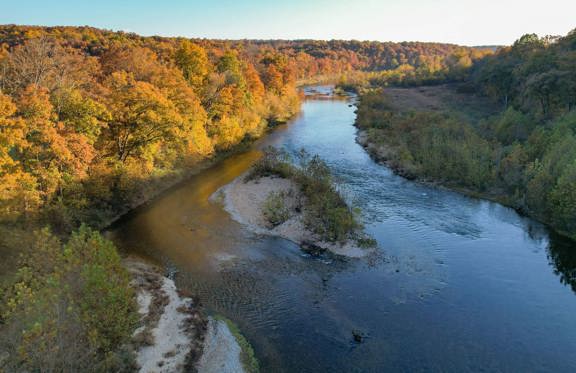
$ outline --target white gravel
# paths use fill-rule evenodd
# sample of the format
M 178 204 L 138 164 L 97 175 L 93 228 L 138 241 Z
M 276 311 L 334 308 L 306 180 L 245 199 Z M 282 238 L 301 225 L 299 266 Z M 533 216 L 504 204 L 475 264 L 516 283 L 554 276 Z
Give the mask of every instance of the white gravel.
M 169 297 L 169 302 L 166 306 L 157 326 L 152 331 L 154 338 L 154 345 L 142 347 L 137 354 L 137 361 L 141 368 L 140 373 L 152 373 L 173 372 L 182 371 L 182 367 L 185 361 L 186 356 L 190 350 L 191 341 L 190 336 L 183 330 L 183 325 L 187 315 L 177 310 L 182 306 L 189 306 L 190 299 L 180 297 L 176 291 L 176 287 L 173 281 L 164 277 L 161 290 Z M 151 295 L 147 294 L 148 295 L 138 296 L 138 300 L 140 309 L 147 309 L 150 303 Z
M 241 349 L 235 338 L 224 321 L 220 320 L 216 320 L 210 317 L 209 319 L 207 332 L 204 343 L 204 352 L 197 365 L 198 373 L 245 373 L 240 359 Z

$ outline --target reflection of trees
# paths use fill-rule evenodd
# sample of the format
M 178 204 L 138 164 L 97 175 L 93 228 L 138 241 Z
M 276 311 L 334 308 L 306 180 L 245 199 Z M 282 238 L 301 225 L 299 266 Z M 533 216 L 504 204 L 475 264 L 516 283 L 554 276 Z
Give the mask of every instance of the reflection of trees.
M 554 265 L 554 271 L 560 278 L 561 283 L 570 286 L 576 294 L 576 242 L 552 233 L 550 235 L 550 244 L 548 248 L 548 256 L 550 263 Z

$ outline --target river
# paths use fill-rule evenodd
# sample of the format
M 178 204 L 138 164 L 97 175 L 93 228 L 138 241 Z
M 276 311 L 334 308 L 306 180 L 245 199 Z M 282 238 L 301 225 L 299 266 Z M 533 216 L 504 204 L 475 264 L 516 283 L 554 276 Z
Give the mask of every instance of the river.
M 349 100 L 314 98 L 304 101 L 300 115 L 255 144 L 250 150 L 233 156 L 196 175 L 120 220 L 107 233 L 124 252 L 133 253 L 158 261 L 175 274 L 178 286 L 199 297 L 208 312 L 221 314 L 236 322 L 255 350 L 263 372 L 501 371 L 506 372 L 537 371 L 576 372 L 576 243 L 549 232 L 546 227 L 503 206 L 405 180 L 373 161 L 355 141 L 354 108 Z M 207 200 L 216 190 L 247 170 L 268 144 L 295 152 L 304 147 L 310 154 L 319 154 L 329 165 L 348 198 L 361 208 L 366 229 L 378 242 L 378 254 L 357 261 L 329 257 L 314 258 L 304 255 L 295 244 L 278 238 L 253 234 L 232 220 L 220 206 Z M 353 342 L 352 330 L 365 335 L 363 343 Z M 316 87 L 326 93 L 330 87 Z

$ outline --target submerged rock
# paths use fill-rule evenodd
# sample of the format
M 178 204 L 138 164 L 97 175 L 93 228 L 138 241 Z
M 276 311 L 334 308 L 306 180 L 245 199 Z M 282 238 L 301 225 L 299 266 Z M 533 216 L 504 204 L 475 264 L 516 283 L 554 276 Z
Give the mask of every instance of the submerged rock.
M 357 330 L 353 330 L 352 333 L 353 338 L 355 342 L 360 343 L 361 343 L 365 340 L 364 339 L 363 333 Z
M 325 253 L 327 249 L 324 248 L 317 245 L 312 242 L 308 241 L 303 241 L 300 245 L 301 250 L 310 255 L 317 257 Z

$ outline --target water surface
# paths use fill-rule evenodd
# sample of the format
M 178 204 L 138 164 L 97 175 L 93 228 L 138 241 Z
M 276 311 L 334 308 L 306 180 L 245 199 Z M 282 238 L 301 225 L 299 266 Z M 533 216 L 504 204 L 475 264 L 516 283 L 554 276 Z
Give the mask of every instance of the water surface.
M 576 244 L 550 233 L 545 227 L 501 205 L 418 184 L 394 175 L 386 168 L 373 162 L 362 148 L 355 143 L 354 109 L 349 101 L 316 98 L 305 101 L 300 115 L 246 152 L 234 156 L 197 175 L 145 207 L 136 210 L 111 228 L 109 234 L 123 250 L 152 258 L 176 270 L 178 285 L 199 296 L 209 312 L 222 314 L 236 322 L 255 349 L 264 372 L 498 371 L 507 372 L 534 371 L 576 372 Z M 271 145 L 295 152 L 302 148 L 325 159 L 348 198 L 362 209 L 366 228 L 379 242 L 378 254 L 362 260 L 341 260 L 329 257 L 315 259 L 302 254 L 296 245 L 282 239 L 253 234 L 234 222 L 221 207 L 208 201 L 210 195 L 242 173 L 259 157 L 261 147 Z M 365 334 L 365 343 L 353 343 L 352 329 Z

